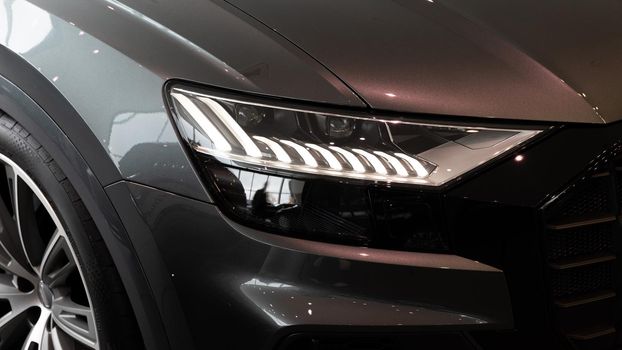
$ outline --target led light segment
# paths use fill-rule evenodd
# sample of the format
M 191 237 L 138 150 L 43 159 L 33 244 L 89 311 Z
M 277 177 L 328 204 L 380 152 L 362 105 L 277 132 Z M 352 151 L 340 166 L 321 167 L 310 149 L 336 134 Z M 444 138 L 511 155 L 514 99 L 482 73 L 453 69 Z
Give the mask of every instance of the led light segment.
M 359 173 L 363 173 L 366 171 L 364 166 L 360 161 L 354 154 L 339 147 L 335 146 L 330 146 L 329 148 L 334 151 L 342 155 L 348 162 L 352 167 L 354 171 Z
M 392 165 L 396 172 L 399 176 L 409 176 L 409 174 L 405 167 L 404 167 L 398 159 L 384 152 L 378 151 L 374 151 L 374 155 L 375 154 L 385 159 Z
M 387 170 L 386 168 L 378 158 L 372 154 L 366 151 L 359 149 L 353 149 L 353 151 L 359 154 L 365 158 L 373 167 L 376 173 L 383 174 L 381 175 L 385 175 L 387 174 Z
M 427 177 L 429 174 L 428 170 L 416 159 L 405 154 L 401 153 L 395 153 L 395 157 L 396 156 L 404 160 L 415 170 L 419 177 Z
M 317 145 L 308 143 L 307 142 L 306 146 L 315 150 L 319 152 L 326 160 L 331 168 L 335 170 L 342 170 L 342 166 L 341 165 L 337 158 L 329 151 Z
M 313 156 L 307 149 L 302 146 L 299 145 L 292 141 L 286 140 L 280 140 L 282 143 L 294 149 L 301 157 L 304 161 L 305 165 L 309 166 L 310 167 L 317 167 L 318 165 L 317 161 L 316 160 Z
M 225 125 L 228 130 L 232 132 L 235 137 L 242 145 L 247 155 L 260 158 L 262 155 L 259 149 L 249 136 L 219 103 L 209 98 L 199 98 L 199 100 L 207 105 Z
M 220 151 L 227 152 L 232 150 L 231 146 L 224 137 L 212 123 L 189 98 L 184 95 L 176 93 L 171 94 L 182 106 L 199 126 L 207 135 L 214 144 L 216 149 Z
M 272 151 L 275 155 L 278 160 L 285 163 L 291 163 L 291 159 L 287 153 L 280 144 L 267 138 L 260 136 L 253 136 L 253 138 L 267 145 Z

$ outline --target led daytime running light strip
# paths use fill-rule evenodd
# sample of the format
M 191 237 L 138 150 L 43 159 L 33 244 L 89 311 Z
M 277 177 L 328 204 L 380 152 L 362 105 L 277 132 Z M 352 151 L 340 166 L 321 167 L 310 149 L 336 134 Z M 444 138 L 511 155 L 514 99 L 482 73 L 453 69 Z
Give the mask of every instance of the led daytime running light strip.
M 321 145 L 310 143 L 300 143 L 295 140 L 269 138 L 257 135 L 251 136 L 246 133 L 223 106 L 213 99 L 205 97 L 196 98 L 212 112 L 217 121 L 210 121 L 208 116 L 200 109 L 192 99 L 180 93 L 171 93 L 172 97 L 177 101 L 200 128 L 203 133 L 214 143 L 214 150 L 199 146 L 195 150 L 236 161 L 245 161 L 252 164 L 266 164 L 290 170 L 298 170 L 315 173 L 324 171 L 333 175 L 337 173 L 359 178 L 369 177 L 375 180 L 381 179 L 390 181 L 392 177 L 399 177 L 403 181 L 407 178 L 412 178 L 415 182 L 419 182 L 429 174 L 424 165 L 416 158 L 396 153 L 392 155 L 385 152 L 355 148 L 351 149 L 329 145 Z M 245 154 L 234 154 L 231 141 L 241 145 Z M 266 156 L 266 152 L 262 152 L 258 146 L 257 142 L 264 144 L 271 153 Z M 293 152 L 300 161 L 296 165 L 291 156 Z M 228 139 L 225 133 L 231 134 L 234 140 Z M 215 126 L 221 124 L 221 129 Z M 286 149 L 290 150 L 289 154 Z

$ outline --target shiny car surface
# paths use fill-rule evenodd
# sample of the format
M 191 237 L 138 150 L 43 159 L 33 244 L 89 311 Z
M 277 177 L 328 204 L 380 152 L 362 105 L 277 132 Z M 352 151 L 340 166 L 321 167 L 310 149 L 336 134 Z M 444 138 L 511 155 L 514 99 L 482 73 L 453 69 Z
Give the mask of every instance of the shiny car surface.
M 622 254 L 620 216 L 622 205 L 622 2 L 615 0 L 584 1 L 329 0 L 0 0 L 0 112 L 14 136 L 32 137 L 66 177 L 70 194 L 93 222 L 111 263 L 129 307 L 117 309 L 135 319 L 145 349 L 456 349 L 614 349 L 620 347 L 622 268 L 616 256 Z M 52 332 L 43 332 L 43 314 L 83 347 L 101 349 L 127 347 L 112 340 L 106 312 L 89 298 L 89 336 L 74 335 L 62 315 L 52 312 L 60 294 L 30 257 L 29 240 L 19 235 L 26 259 L 36 273 L 30 293 L 39 292 L 25 335 L 41 328 L 41 338 L 27 337 L 26 349 L 71 349 Z M 0 132 L 0 160 L 20 174 L 59 228 L 65 227 L 72 257 L 90 297 L 99 277 L 81 257 L 80 230 L 72 230 L 61 203 L 10 146 L 4 149 Z M 0 289 L 0 349 L 12 348 L 2 331 L 17 315 L 14 298 Z M 14 288 L 22 276 L 4 263 L 0 251 L 0 268 Z M 11 208 L 1 217 L 25 225 Z M 10 257 L 18 258 L 0 232 L 0 242 Z

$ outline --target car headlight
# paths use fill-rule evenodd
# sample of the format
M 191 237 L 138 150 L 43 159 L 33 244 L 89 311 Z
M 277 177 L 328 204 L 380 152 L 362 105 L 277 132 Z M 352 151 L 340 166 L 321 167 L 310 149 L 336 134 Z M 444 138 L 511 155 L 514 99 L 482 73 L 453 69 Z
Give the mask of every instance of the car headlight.
M 314 239 L 344 242 L 392 248 L 426 250 L 444 250 L 447 244 L 432 214 L 436 199 L 420 189 L 443 185 L 511 150 L 538 134 L 541 130 L 479 127 L 464 125 L 445 125 L 404 119 L 379 117 L 356 113 L 348 114 L 293 107 L 251 99 L 244 99 L 178 85 L 168 88 L 169 102 L 180 133 L 196 156 L 207 176 L 209 185 L 221 200 L 223 210 L 244 223 L 280 233 Z

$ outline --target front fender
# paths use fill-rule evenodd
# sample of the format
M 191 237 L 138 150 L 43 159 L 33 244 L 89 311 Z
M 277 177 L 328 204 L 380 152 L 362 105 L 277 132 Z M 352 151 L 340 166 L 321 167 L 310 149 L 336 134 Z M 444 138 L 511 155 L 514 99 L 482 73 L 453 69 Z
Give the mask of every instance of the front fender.
M 158 257 L 158 251 L 146 251 L 146 245 L 141 246 L 138 251 L 134 249 L 135 237 L 130 237 L 102 186 L 102 181 L 113 182 L 121 177 L 103 150 L 97 148 L 93 135 L 58 91 L 32 67 L 4 47 L 0 45 L 0 109 L 8 114 L 26 128 L 45 148 L 60 166 L 77 191 L 95 222 L 108 248 L 115 263 L 131 302 L 148 349 L 169 349 L 169 340 L 162 321 L 161 312 L 163 303 L 178 303 L 173 296 L 172 301 L 157 297 L 153 294 L 171 287 L 166 285 L 168 277 L 163 271 L 152 271 L 159 276 L 151 276 L 153 281 L 162 281 L 158 284 L 148 281 L 138 258 L 140 254 Z M 91 167 L 78 149 L 89 156 L 95 166 Z M 68 137 L 69 134 L 76 135 L 77 144 L 72 143 Z M 59 127 L 60 123 L 68 126 L 64 130 Z M 183 318 L 169 322 L 185 322 Z M 14 82 L 24 86 L 24 90 L 20 89 Z M 175 327 L 177 332 L 181 332 L 184 328 Z M 33 96 L 26 94 L 26 88 Z M 184 339 L 184 334 L 176 337 Z

